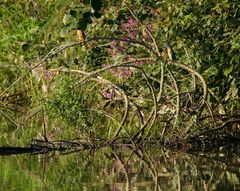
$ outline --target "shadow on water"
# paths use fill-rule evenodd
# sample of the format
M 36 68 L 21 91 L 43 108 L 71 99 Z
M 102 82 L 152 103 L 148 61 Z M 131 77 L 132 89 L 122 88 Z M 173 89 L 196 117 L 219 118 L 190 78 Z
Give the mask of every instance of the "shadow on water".
M 7 156 L 1 156 L 0 161 L 0 176 L 1 190 L 70 190 L 100 190 L 104 191 L 141 190 L 151 191 L 158 190 L 232 190 L 240 190 L 240 185 L 239 181 L 240 175 L 239 169 L 240 165 L 240 158 L 238 153 L 232 153 L 230 156 L 223 153 L 214 153 L 210 154 L 202 153 L 189 154 L 180 152 L 175 152 L 162 148 L 158 148 L 151 146 L 151 148 L 147 148 L 135 150 L 129 147 L 111 148 L 101 148 L 94 150 L 83 150 L 79 152 L 68 153 L 60 152 L 53 152 L 42 154 L 26 154 Z

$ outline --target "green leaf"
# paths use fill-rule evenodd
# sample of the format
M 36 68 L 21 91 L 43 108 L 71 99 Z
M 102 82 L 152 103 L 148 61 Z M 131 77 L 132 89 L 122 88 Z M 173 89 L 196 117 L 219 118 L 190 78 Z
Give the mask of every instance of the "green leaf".
M 63 23 L 64 25 L 68 25 L 70 22 L 71 24 L 72 16 L 69 14 L 65 14 L 63 18 Z
M 68 29 L 66 28 L 61 28 L 60 32 L 60 36 L 61 38 L 65 38 L 66 34 L 68 33 Z
M 70 15 L 75 18 L 77 18 L 77 14 L 78 14 L 76 10 L 70 10 Z
M 238 89 L 236 85 L 236 78 L 231 82 L 230 89 L 230 90 L 232 94 L 232 98 L 234 98 L 238 97 Z
M 205 69 L 204 75 L 208 77 L 213 76 L 217 76 L 218 72 L 218 68 L 215 66 L 210 66 L 206 71 Z
M 101 0 L 91 0 L 91 4 L 92 8 L 96 11 L 98 11 L 102 8 L 103 4 L 103 1 Z
M 218 107 L 218 110 L 219 114 L 223 114 L 222 115 L 226 114 L 225 108 L 224 108 L 222 104 L 221 103 Z
M 231 83 L 229 91 L 227 92 L 225 97 L 224 100 L 227 101 L 230 99 L 230 100 L 235 99 L 238 97 L 238 89 L 235 82 L 236 80 L 235 78 Z
M 84 18 L 80 18 L 78 22 L 77 29 L 82 30 L 82 31 L 86 30 L 87 26 L 87 22 Z
M 30 45 L 26 43 L 25 42 L 22 46 L 22 50 L 25 51 L 27 51 L 30 47 Z
M 90 0 L 82 0 L 82 2 L 84 5 L 90 4 Z M 80 1 L 81 1 L 81 0 L 80 0 Z
M 115 59 L 115 63 L 119 63 L 123 62 L 123 59 L 127 56 L 125 55 L 117 55 L 119 56 L 115 57 L 114 61 Z
M 160 67 L 155 68 L 152 72 L 152 75 L 156 76 L 156 75 L 160 73 Z
M 83 14 L 83 18 L 86 22 L 91 24 L 92 22 L 92 13 L 90 12 L 86 12 Z
M 233 68 L 233 66 L 230 66 L 230 67 L 224 70 L 224 75 L 227 76 L 232 72 Z
M 240 63 L 239 61 L 240 59 L 240 55 L 236 55 L 238 56 L 235 56 L 235 61 L 236 63 Z
M 102 14 L 96 11 L 95 10 L 94 15 L 96 18 L 100 18 L 102 15 Z

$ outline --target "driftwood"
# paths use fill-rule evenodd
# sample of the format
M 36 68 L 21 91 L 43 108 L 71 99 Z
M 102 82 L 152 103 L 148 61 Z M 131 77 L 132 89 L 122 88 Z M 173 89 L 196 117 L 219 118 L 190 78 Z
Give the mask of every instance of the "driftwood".
M 47 153 L 53 151 L 70 151 L 75 150 L 77 151 L 86 149 L 90 149 L 94 147 L 95 146 L 85 140 L 62 141 L 55 141 L 51 142 L 42 140 L 34 139 L 31 142 L 29 147 L 14 147 L 8 146 L 4 147 L 0 147 L 0 155 L 5 156 L 3 155 L 8 155 L 27 154 L 25 153 L 34 154 L 38 154 Z

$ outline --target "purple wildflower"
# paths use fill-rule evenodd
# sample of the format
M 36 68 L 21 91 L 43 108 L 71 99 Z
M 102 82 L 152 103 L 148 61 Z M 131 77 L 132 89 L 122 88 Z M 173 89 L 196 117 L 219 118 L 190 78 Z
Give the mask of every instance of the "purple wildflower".
M 117 49 L 117 41 L 115 40 L 114 39 L 111 43 L 111 48 L 115 49 L 116 47 Z
M 53 76 L 52 72 L 51 72 L 47 70 L 44 72 L 44 76 L 46 80 L 50 81 L 53 77 Z

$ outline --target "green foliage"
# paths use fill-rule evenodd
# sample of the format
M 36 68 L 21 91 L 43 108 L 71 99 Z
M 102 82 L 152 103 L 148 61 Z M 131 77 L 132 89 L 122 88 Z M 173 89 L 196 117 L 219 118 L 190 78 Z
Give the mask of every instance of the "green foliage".
M 240 37 L 238 21 L 240 13 L 237 7 L 237 1 L 220 1 L 212 2 L 201 0 L 203 1 L 193 1 L 186 3 L 181 3 L 179 2 L 173 6 L 173 1 L 168 1 L 164 6 L 163 11 L 159 13 L 165 17 L 164 21 L 168 20 L 167 24 L 162 29 L 169 34 L 169 38 L 177 47 L 180 54 L 180 58 L 185 61 L 188 62 L 184 52 L 187 51 L 186 53 L 191 57 L 191 64 L 195 66 L 204 76 L 208 82 L 209 87 L 213 89 L 215 94 L 219 96 L 221 100 L 224 99 L 227 92 L 231 89 L 230 87 L 233 79 L 239 88 L 240 83 L 239 78 L 239 52 L 240 44 L 237 42 Z M 231 99 L 237 99 L 236 95 Z
M 84 117 L 85 117 L 81 111 L 82 110 L 86 109 L 86 106 L 83 101 L 83 96 L 82 92 L 78 92 L 73 89 L 71 85 L 72 81 L 73 80 L 63 80 L 65 81 L 60 80 L 60 84 L 57 84 L 54 93 L 54 99 L 49 101 L 48 107 L 50 105 L 50 109 L 54 109 L 55 110 L 50 110 L 50 112 L 63 119 L 68 123 L 71 125 L 75 125 L 77 124 L 79 120 L 84 119 Z
M 97 99 L 93 96 L 90 100 L 88 96 L 89 95 L 84 94 L 85 90 L 85 88 L 83 87 L 78 89 L 73 87 L 74 81 L 75 80 L 70 77 L 69 79 L 64 78 L 64 81 L 60 76 L 59 79 L 59 83 L 56 84 L 54 92 L 52 96 L 52 100 L 51 98 L 46 106 L 49 107 L 50 111 L 49 112 L 56 117 L 59 118 L 64 121 L 71 126 L 76 126 L 77 124 L 86 122 L 87 118 L 88 110 L 87 108 L 91 108 L 92 106 L 91 102 L 92 103 L 91 99 Z
M 210 93 L 208 97 L 209 105 L 213 109 L 213 113 L 230 114 L 238 113 L 240 107 L 239 100 L 240 36 L 239 19 L 240 15 L 237 1 L 209 1 L 205 0 L 184 2 L 171 0 L 162 2 L 138 0 L 134 1 L 107 1 L 95 0 L 73 1 L 55 0 L 50 2 L 41 0 L 35 1 L 24 1 L 12 3 L 6 1 L 0 5 L 1 30 L 0 35 L 1 39 L 0 50 L 0 79 L 2 83 L 0 89 L 1 93 L 14 82 L 19 76 L 28 74 L 14 86 L 7 91 L 7 96 L 22 89 L 28 89 L 34 95 L 32 101 L 36 103 L 42 103 L 43 98 L 49 98 L 45 105 L 53 115 L 71 126 L 79 127 L 84 124 L 99 132 L 110 132 L 111 127 L 103 128 L 104 125 L 114 124 L 106 115 L 90 112 L 91 109 L 98 110 L 107 110 L 117 122 L 121 122 L 125 110 L 123 94 L 114 91 L 117 96 L 113 98 L 103 97 L 102 92 L 109 93 L 113 85 L 105 84 L 101 82 L 89 82 L 76 88 L 75 83 L 85 76 L 72 77 L 71 71 L 93 72 L 100 69 L 142 58 L 150 58 L 151 62 L 147 60 L 131 62 L 137 67 L 130 67 L 122 66 L 105 70 L 98 73 L 103 79 L 108 80 L 123 91 L 130 100 L 129 118 L 125 124 L 131 132 L 137 130 L 131 127 L 135 124 L 141 126 L 133 106 L 140 108 L 145 119 L 154 105 L 152 95 L 157 95 L 162 90 L 159 84 L 162 69 L 159 65 L 164 64 L 166 68 L 164 76 L 165 81 L 163 95 L 161 101 L 172 107 L 177 105 L 177 89 L 173 86 L 178 86 L 181 96 L 181 109 L 187 108 L 190 101 L 186 99 L 188 93 L 192 102 L 199 103 L 203 90 L 200 82 L 193 82 L 190 72 L 169 63 L 166 56 L 157 56 L 155 44 L 161 52 L 167 54 L 163 46 L 167 43 L 171 44 L 177 54 L 177 62 L 184 64 L 201 74 L 206 80 Z M 39 61 L 43 56 L 48 54 L 52 49 L 70 42 L 77 42 L 76 29 L 83 31 L 86 36 L 86 40 L 91 40 L 79 46 L 74 46 L 55 53 L 44 62 L 46 71 L 39 80 L 34 79 L 28 69 Z M 60 67 L 69 70 L 69 74 L 58 75 L 50 81 L 45 75 L 52 70 L 60 70 Z M 53 90 L 47 95 L 42 95 L 40 92 L 44 83 L 54 86 Z M 141 70 L 156 79 L 147 81 Z M 180 121 L 189 120 L 188 115 L 183 114 Z M 147 31 L 152 32 L 155 42 Z M 192 104 L 192 109 L 196 109 L 197 105 Z M 101 127 L 100 120 L 104 121 Z M 95 120 L 98 116 L 99 120 Z

